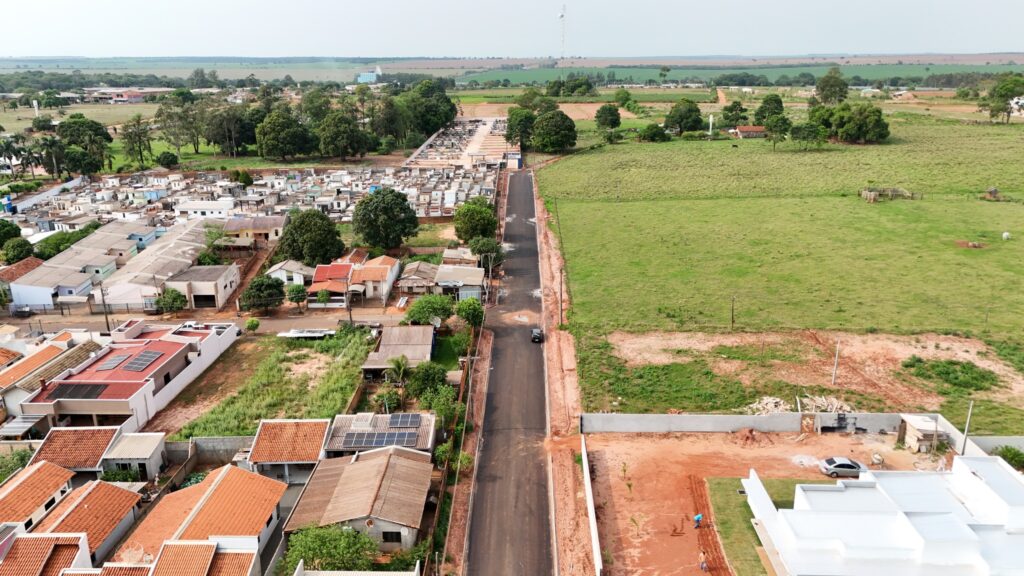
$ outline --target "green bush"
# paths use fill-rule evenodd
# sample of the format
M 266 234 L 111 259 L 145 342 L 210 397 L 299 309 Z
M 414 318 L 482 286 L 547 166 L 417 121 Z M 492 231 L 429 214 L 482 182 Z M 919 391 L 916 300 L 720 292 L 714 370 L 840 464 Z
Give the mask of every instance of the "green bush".
M 107 470 L 102 473 L 99 479 L 108 482 L 136 482 L 140 481 L 140 475 L 138 469 L 113 470 Z
M 1024 470 L 1024 451 L 1012 446 L 999 446 L 993 451 L 993 455 L 1002 457 L 1009 465 L 1018 470 Z
M 33 454 L 31 450 L 18 450 L 7 455 L 0 456 L 0 482 L 5 480 L 19 470 L 27 465 Z

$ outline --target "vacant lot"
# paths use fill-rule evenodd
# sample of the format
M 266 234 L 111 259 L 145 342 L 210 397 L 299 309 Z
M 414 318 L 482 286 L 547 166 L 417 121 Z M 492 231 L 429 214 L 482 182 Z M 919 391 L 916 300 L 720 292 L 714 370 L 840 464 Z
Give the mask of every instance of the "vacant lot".
M 62 109 L 66 115 L 77 113 L 83 114 L 87 117 L 108 126 L 120 124 L 137 114 L 145 118 L 150 118 L 154 116 L 158 105 L 153 103 L 116 105 L 106 104 L 79 104 L 67 106 Z M 0 113 L 0 124 L 9 132 L 19 131 L 31 125 L 34 113 L 31 107 L 20 107 L 15 110 L 8 110 Z M 57 109 L 41 109 L 40 114 L 47 114 L 58 120 L 61 118 Z
M 713 507 L 717 478 L 746 477 L 752 467 L 765 479 L 823 479 L 814 467 L 818 459 L 839 455 L 869 463 L 874 452 L 884 456 L 884 469 L 907 470 L 918 466 L 933 467 L 927 459 L 894 448 L 894 436 L 763 434 L 750 436 L 722 434 L 592 434 L 587 437 L 588 452 L 596 473 L 593 479 L 598 528 L 608 575 L 657 575 L 700 574 L 697 561 L 700 548 L 708 551 L 711 574 L 728 575 L 716 533 L 723 531 L 725 550 L 733 562 L 734 530 L 744 530 L 742 515 L 747 509 L 744 499 L 731 498 L 727 507 Z M 739 575 L 758 574 L 748 556 L 735 558 L 747 569 L 739 571 Z M 702 512 L 706 529 L 694 530 L 692 517 Z M 780 484 L 775 493 L 780 495 L 786 484 Z

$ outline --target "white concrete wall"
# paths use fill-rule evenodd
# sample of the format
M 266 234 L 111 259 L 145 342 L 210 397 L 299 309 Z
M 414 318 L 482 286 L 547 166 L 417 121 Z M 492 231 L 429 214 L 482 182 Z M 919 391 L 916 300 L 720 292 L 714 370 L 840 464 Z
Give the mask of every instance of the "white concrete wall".
M 419 530 L 378 518 L 373 518 L 373 526 L 366 526 L 366 517 L 342 523 L 370 537 L 378 544 L 378 548 L 383 552 L 389 552 L 401 549 L 407 550 L 413 548 L 416 544 Z M 387 532 L 397 532 L 401 533 L 404 529 L 408 534 L 402 534 L 402 543 L 384 543 L 382 533 Z
M 681 432 L 734 432 L 741 429 L 750 428 L 764 432 L 792 432 L 800 430 L 801 414 L 793 412 L 767 415 L 684 414 L 582 414 L 581 419 L 581 432 L 586 433 L 619 432 L 652 433 Z
M 16 282 L 10 285 L 11 296 L 13 304 L 20 306 L 28 305 L 33 306 L 53 306 L 53 290 L 50 288 L 19 284 Z
M 592 549 L 592 556 L 595 568 L 595 572 L 596 576 L 601 576 L 603 572 L 603 560 L 596 518 L 596 509 L 592 485 L 588 452 L 586 447 L 585 436 L 580 435 L 581 441 L 581 450 L 585 497 L 587 509 L 588 523 L 590 533 Z

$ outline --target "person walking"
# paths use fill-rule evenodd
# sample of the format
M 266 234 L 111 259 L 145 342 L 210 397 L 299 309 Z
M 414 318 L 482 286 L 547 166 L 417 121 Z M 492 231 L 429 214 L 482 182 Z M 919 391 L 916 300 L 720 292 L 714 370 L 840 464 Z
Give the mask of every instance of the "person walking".
M 694 529 L 699 529 L 700 527 L 701 522 L 703 518 L 703 513 L 699 513 L 694 516 Z
M 707 556 L 705 551 L 702 549 L 699 554 L 699 563 L 701 571 L 708 572 Z

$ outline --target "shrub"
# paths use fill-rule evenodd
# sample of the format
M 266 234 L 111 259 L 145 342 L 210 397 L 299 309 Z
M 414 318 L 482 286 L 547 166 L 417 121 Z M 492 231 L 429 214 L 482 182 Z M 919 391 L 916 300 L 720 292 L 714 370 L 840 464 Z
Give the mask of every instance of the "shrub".
M 662 127 L 655 123 L 650 123 L 639 132 L 638 137 L 641 141 L 654 142 L 666 142 L 670 140 L 670 136 Z
M 140 481 L 140 475 L 138 469 L 113 470 L 107 470 L 102 473 L 99 479 L 108 482 L 136 482 Z
M 443 322 L 449 318 L 452 314 L 454 304 L 452 299 L 449 296 L 433 294 L 420 297 L 411 305 L 406 314 L 406 319 L 412 324 L 423 325 L 430 324 L 433 318 L 438 318 Z
M 245 328 L 248 332 L 253 333 L 257 331 L 260 327 L 260 323 L 259 319 L 255 318 L 246 319 Z
M 1012 467 L 1018 470 L 1024 470 L 1024 451 L 1012 446 L 998 446 L 993 452 L 994 455 L 1001 457 Z
M 169 169 L 178 165 L 179 161 L 178 156 L 169 151 L 163 151 L 155 159 L 156 164 Z
M 392 386 L 381 386 L 373 397 L 373 405 L 378 413 L 392 413 L 400 408 L 401 400 L 401 396 L 398 390 Z

